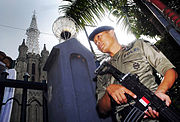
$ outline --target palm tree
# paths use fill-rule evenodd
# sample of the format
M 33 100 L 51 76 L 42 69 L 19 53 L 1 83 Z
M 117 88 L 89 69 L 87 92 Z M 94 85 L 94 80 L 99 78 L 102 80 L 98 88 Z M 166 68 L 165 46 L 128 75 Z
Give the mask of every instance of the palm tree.
M 59 6 L 59 10 L 60 12 L 64 12 L 66 16 L 69 16 L 75 20 L 79 28 L 79 29 L 83 29 L 83 26 L 88 25 L 93 25 L 97 24 L 97 21 L 95 20 L 99 19 L 101 20 L 107 10 L 108 11 L 112 14 L 118 17 L 119 17 L 119 19 L 118 21 L 123 18 L 125 18 L 127 22 L 128 22 L 127 18 L 126 13 L 122 12 L 124 10 L 125 6 L 124 5 L 128 2 L 125 0 L 118 1 L 106 0 L 75 0 L 77 1 L 69 0 L 62 0 L 70 3 L 68 4 L 70 5 L 61 5 Z M 119 8 L 121 9 L 116 9 Z
M 100 4 L 103 2 L 96 2 L 95 4 L 94 0 L 75 0 L 77 1 L 70 0 L 63 0 L 67 2 L 67 1 L 70 3 L 67 5 L 63 5 L 59 6 L 59 10 L 60 12 L 64 12 L 66 16 L 69 16 L 75 20 L 80 30 L 81 29 L 82 29 L 84 25 L 88 24 L 89 25 L 93 25 L 97 23 L 95 22 L 97 22 L 95 17 L 98 17 L 96 18 L 100 19 L 102 18 L 104 13 L 105 13 L 105 10 L 103 4 Z
M 154 17 L 144 4 L 143 5 L 141 0 L 64 0 L 62 1 L 70 3 L 67 5 L 60 5 L 59 7 L 59 11 L 64 12 L 66 16 L 69 16 L 74 19 L 77 23 L 79 29 L 84 29 L 82 28 L 86 25 L 93 25 L 97 24 L 97 19 L 101 19 L 106 11 L 114 15 L 118 18 L 117 22 L 119 22 L 119 20 L 123 20 L 124 22 L 124 27 L 131 31 L 135 34 L 137 38 L 141 36 L 139 35 L 144 35 L 152 37 L 159 36 L 164 37 L 166 34 L 163 27 L 161 25 Z M 172 1 L 166 0 L 160 0 L 163 2 L 168 6 L 174 9 L 178 14 L 180 11 L 180 7 L 179 0 L 170 0 Z
M 59 10 L 60 12 L 64 12 L 66 16 L 69 16 L 75 20 L 77 24 L 79 29 L 84 29 L 82 28 L 86 25 L 93 25 L 97 24 L 97 19 L 101 19 L 104 15 L 106 11 L 107 11 L 117 17 L 117 23 L 121 20 L 123 20 L 124 24 L 124 28 L 128 28 L 128 30 L 130 30 L 138 37 L 143 34 L 143 35 L 147 35 L 154 36 L 159 34 L 159 33 L 156 29 L 146 25 L 151 25 L 151 23 L 146 20 L 151 20 L 152 23 L 156 26 L 160 24 L 155 24 L 156 21 L 148 18 L 152 18 L 152 16 L 148 17 L 147 18 L 146 14 L 151 15 L 150 12 L 147 13 L 147 8 L 142 5 L 141 1 L 137 0 L 75 0 L 77 1 L 69 0 L 62 0 L 69 3 L 68 5 L 61 5 L 59 6 Z M 144 13 L 145 11 L 146 13 L 145 15 Z M 161 30 L 163 29 L 158 29 Z

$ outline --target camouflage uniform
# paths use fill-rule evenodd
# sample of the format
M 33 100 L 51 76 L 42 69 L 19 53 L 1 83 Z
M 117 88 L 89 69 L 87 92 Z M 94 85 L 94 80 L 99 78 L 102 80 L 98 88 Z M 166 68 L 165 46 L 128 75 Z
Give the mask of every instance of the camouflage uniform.
M 136 40 L 136 41 L 132 43 L 125 47 L 113 56 L 111 60 L 110 59 L 110 63 L 122 72 L 125 73 L 137 74 L 139 77 L 140 82 L 142 83 L 148 88 L 152 91 L 155 92 L 158 86 L 159 85 L 155 82 L 155 78 L 153 75 L 153 68 L 156 69 L 157 72 L 164 76 L 167 70 L 174 67 L 166 57 L 153 45 L 147 41 L 140 40 Z M 97 100 L 101 99 L 102 96 L 104 96 L 106 89 L 107 86 L 114 83 L 114 78 L 108 74 L 107 75 L 99 76 L 98 77 L 96 93 L 97 93 Z M 122 110 L 127 104 L 126 105 L 122 105 L 118 108 L 116 109 Z M 119 119 L 118 117 L 115 119 Z

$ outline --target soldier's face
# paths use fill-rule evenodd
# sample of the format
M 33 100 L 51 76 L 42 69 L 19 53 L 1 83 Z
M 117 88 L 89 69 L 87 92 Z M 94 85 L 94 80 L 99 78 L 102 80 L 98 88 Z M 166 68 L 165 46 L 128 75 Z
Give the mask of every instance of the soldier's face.
M 113 32 L 115 31 L 111 30 L 109 31 L 104 31 L 95 35 L 94 39 L 94 43 L 96 44 L 98 48 L 101 52 L 107 53 L 110 51 L 110 47 L 111 48 L 114 41 L 113 35 L 114 37 L 113 33 L 114 34 Z

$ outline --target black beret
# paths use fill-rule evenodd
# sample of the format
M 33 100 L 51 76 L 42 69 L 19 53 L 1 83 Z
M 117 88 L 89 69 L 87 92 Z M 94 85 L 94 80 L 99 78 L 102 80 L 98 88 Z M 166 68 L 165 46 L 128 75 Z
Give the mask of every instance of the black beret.
M 102 26 L 97 28 L 89 35 L 88 39 L 89 37 L 89 40 L 94 41 L 94 39 L 95 35 L 104 31 L 113 30 L 114 30 L 114 28 L 110 26 Z

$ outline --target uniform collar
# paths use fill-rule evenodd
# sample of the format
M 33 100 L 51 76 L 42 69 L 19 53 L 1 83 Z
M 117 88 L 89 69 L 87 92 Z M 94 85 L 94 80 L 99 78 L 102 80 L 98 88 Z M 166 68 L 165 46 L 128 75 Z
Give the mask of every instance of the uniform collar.
M 127 49 L 126 48 L 125 46 L 122 46 L 122 49 L 121 49 L 112 57 L 110 61 L 117 61 L 122 53 L 125 52 L 123 51 Z

